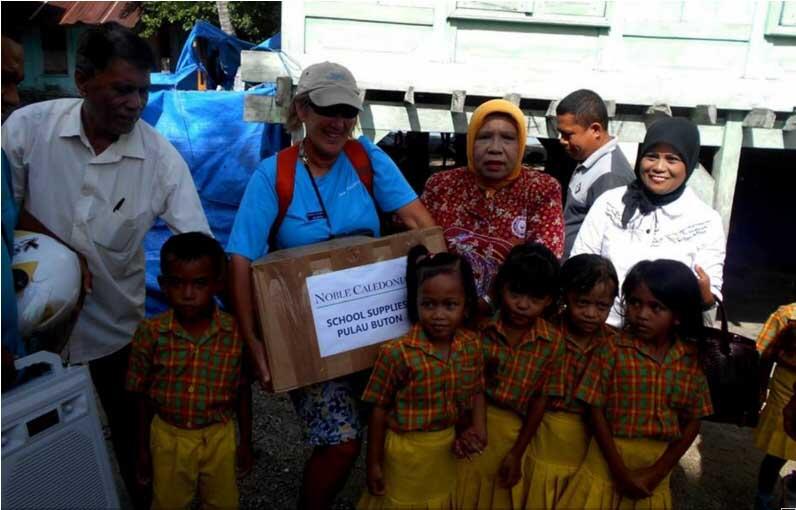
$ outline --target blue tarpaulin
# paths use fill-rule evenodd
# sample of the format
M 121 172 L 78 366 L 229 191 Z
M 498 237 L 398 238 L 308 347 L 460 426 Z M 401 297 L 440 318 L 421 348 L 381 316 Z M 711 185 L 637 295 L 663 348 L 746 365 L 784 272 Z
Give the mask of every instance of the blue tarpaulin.
M 152 93 L 142 118 L 170 141 L 181 154 L 191 171 L 209 223 L 215 237 L 225 246 L 243 193 L 252 173 L 259 162 L 281 149 L 288 140 L 280 125 L 248 122 L 243 121 L 244 94 L 274 95 L 274 85 L 265 85 L 245 92 L 215 91 L 191 91 L 171 90 Z M 147 316 L 166 309 L 156 280 L 159 273 L 159 249 L 171 233 L 160 220 L 145 238 L 146 264 Z
M 281 36 L 277 34 L 257 45 L 231 36 L 208 22 L 197 21 L 184 44 L 176 65 L 174 73 L 152 73 L 150 91 L 170 89 L 189 90 L 197 90 L 197 72 L 202 69 L 208 81 L 207 86 L 208 90 L 215 90 L 218 84 L 226 90 L 232 90 L 235 75 L 240 65 L 240 52 L 244 50 L 259 50 L 268 51 L 279 50 L 281 46 Z M 200 58 L 198 50 L 193 43 L 201 39 L 204 50 L 204 59 Z

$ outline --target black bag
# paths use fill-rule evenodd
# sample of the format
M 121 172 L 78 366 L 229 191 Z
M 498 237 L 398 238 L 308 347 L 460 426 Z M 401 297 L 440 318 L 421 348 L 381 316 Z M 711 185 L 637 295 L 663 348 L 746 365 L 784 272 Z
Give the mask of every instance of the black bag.
M 763 366 L 754 340 L 728 331 L 726 312 L 722 302 L 716 298 L 721 324 L 721 329 L 706 327 L 700 347 L 700 360 L 709 385 L 714 414 L 704 419 L 710 421 L 752 427 L 757 425 L 763 392 L 766 377 L 761 377 Z

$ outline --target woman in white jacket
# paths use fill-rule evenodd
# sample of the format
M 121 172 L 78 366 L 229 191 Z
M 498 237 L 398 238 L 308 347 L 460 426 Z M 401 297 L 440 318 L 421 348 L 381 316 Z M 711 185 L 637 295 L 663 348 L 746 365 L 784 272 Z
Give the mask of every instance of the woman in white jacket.
M 636 180 L 628 186 L 610 190 L 598 198 L 587 215 L 572 250 L 572 256 L 582 253 L 598 254 L 610 259 L 616 268 L 621 283 L 631 267 L 641 260 L 670 259 L 681 261 L 694 270 L 699 281 L 705 308 L 713 306 L 714 296 L 721 297 L 726 240 L 720 216 L 717 212 L 701 201 L 693 191 L 686 187 L 686 182 L 698 163 L 700 141 L 698 128 L 687 119 L 665 117 L 651 125 L 639 150 L 635 168 Z M 618 297 L 607 322 L 616 327 L 623 326 Z

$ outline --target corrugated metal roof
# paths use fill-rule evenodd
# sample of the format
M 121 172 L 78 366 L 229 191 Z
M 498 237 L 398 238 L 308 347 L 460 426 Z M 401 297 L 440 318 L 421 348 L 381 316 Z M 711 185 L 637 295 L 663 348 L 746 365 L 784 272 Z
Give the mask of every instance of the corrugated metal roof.
M 140 2 L 132 2 L 116 1 L 112 2 L 94 1 L 53 1 L 46 4 L 65 11 L 59 22 L 60 25 L 70 25 L 79 23 L 92 24 L 98 24 L 110 21 L 115 21 L 126 27 L 131 28 L 137 24 L 141 15 Z

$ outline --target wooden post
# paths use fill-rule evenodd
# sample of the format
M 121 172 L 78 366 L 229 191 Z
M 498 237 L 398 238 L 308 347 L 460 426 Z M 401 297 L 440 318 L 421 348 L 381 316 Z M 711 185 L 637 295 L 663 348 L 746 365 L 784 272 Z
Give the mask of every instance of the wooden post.
M 695 124 L 714 125 L 717 123 L 717 107 L 714 105 L 696 105 L 691 114 L 691 119 Z
M 546 122 L 547 138 L 558 138 L 557 125 L 557 118 L 556 111 L 559 100 L 551 101 L 545 114 Z
M 454 133 L 466 133 L 468 125 L 466 113 L 464 113 L 464 109 L 466 97 L 466 90 L 454 90 L 452 93 L 450 108 L 451 118 L 454 128 Z
M 415 103 L 414 92 L 414 87 L 410 86 L 409 86 L 405 92 L 404 97 L 404 102 L 408 105 L 414 105 Z
M 756 128 L 764 128 L 769 129 L 773 128 L 777 116 L 773 110 L 762 108 L 755 108 L 746 115 L 743 121 L 743 127 Z
M 715 190 L 713 207 L 721 216 L 725 234 L 729 234 L 730 223 L 735 189 L 737 181 L 743 138 L 743 121 L 736 116 L 731 114 L 726 123 L 721 147 L 714 157 L 713 166 L 713 176 L 715 180 Z
M 504 96 L 504 99 L 510 102 L 516 106 L 519 107 L 521 99 L 521 95 L 517 93 L 509 93 Z
M 647 128 L 653 123 L 661 118 L 661 117 L 666 116 L 671 117 L 672 115 L 671 109 L 669 105 L 664 103 L 656 103 L 647 108 L 644 119 L 644 123 Z

